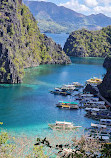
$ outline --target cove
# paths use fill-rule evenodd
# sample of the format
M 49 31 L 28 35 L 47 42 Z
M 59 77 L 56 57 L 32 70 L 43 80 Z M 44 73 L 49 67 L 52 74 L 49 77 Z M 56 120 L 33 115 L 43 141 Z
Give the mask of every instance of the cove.
M 53 132 L 48 128 L 48 123 L 54 123 L 56 120 L 61 121 L 68 121 L 72 122 L 76 125 L 80 125 L 85 128 L 90 126 L 91 122 L 95 122 L 94 120 L 84 117 L 85 113 L 84 109 L 78 110 L 65 110 L 56 108 L 56 103 L 61 100 L 66 101 L 72 101 L 75 99 L 72 97 L 55 96 L 49 93 L 49 91 L 56 87 L 69 83 L 77 81 L 84 84 L 86 80 L 92 77 L 102 77 L 106 72 L 102 65 L 104 60 L 103 58 L 77 58 L 71 57 L 72 64 L 68 65 L 40 65 L 39 67 L 31 68 L 26 69 L 25 76 L 22 84 L 8 85 L 0 85 L 0 121 L 4 123 L 1 127 L 7 130 L 13 134 L 18 135 L 24 134 L 32 136 L 37 135 L 43 136 L 47 133 Z

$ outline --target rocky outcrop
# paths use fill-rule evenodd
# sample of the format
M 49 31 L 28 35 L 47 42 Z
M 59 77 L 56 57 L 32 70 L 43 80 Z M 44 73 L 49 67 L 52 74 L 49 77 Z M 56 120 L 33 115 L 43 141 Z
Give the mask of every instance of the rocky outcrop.
M 1 0 L 0 3 L 0 83 L 18 83 L 22 82 L 22 79 L 24 75 L 24 68 L 32 67 L 37 66 L 41 64 L 46 64 L 50 63 L 59 64 L 65 64 L 70 63 L 70 60 L 59 45 L 58 45 L 49 38 L 44 35 L 41 34 L 37 25 L 36 21 L 33 16 L 30 12 L 28 8 L 23 4 L 22 5 L 22 0 Z
M 100 91 L 100 92 L 104 97 L 109 98 L 111 99 L 111 57 L 107 57 L 104 62 L 103 66 L 107 69 L 107 72 L 103 80 L 102 85 L 101 83 L 98 87 Z
M 71 62 L 69 58 L 64 52 L 61 46 L 62 45 L 57 44 L 50 38 L 48 38 L 44 33 L 44 38 L 43 42 L 46 47 L 46 48 L 48 51 L 49 56 L 50 54 L 51 60 L 47 61 L 46 62 L 46 63 L 51 64 L 69 64 Z M 41 62 L 44 63 L 44 62 L 45 61 Z
M 90 92 L 92 94 L 96 95 L 97 93 L 97 91 L 89 84 L 88 83 L 83 91 L 86 92 Z
M 98 31 L 89 31 L 84 29 L 72 32 L 68 38 L 65 44 L 64 49 L 63 49 L 68 56 L 81 57 L 105 57 L 109 54 L 111 53 L 111 26 L 106 27 Z

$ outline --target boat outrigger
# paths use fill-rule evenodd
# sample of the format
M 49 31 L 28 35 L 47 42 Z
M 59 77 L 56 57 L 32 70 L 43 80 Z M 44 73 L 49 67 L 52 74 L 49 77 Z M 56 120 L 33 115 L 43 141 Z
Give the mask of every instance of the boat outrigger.
M 64 122 L 66 121 L 63 122 L 59 121 L 55 121 L 57 122 L 53 124 L 48 124 L 49 127 L 54 130 L 54 129 L 59 130 L 74 130 L 74 129 L 82 127 L 83 126 L 74 126 L 73 123 L 69 122 Z
M 59 103 L 55 105 L 58 107 L 62 108 L 75 109 L 79 109 L 78 103 L 76 102 L 67 102 L 59 101 Z

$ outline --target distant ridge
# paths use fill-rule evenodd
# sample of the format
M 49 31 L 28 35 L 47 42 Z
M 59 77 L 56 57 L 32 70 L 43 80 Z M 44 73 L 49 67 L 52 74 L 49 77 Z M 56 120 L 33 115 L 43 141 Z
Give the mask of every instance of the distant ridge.
M 89 30 L 98 30 L 109 25 L 111 25 L 111 18 L 104 15 L 105 14 L 100 13 L 95 15 L 96 14 L 92 14 L 88 16 L 86 16 L 80 13 L 78 13 L 70 9 L 66 8 L 62 6 L 58 6 L 55 4 L 51 2 L 37 1 L 24 1 L 24 3 L 28 6 L 32 13 L 34 15 L 38 22 L 38 26 L 39 26 L 41 31 L 44 32 L 60 33 L 63 32 L 69 33 L 75 30 L 82 29 L 80 28 L 85 28 Z

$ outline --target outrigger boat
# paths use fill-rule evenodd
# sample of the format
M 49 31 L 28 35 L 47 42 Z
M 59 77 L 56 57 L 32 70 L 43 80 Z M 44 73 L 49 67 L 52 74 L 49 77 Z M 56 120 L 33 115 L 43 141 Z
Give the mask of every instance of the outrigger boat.
M 78 82 L 74 82 L 72 83 L 75 87 L 79 88 L 83 88 L 84 86 Z
M 66 91 L 74 91 L 76 87 L 74 85 L 70 84 L 71 85 L 63 85 L 61 88 L 61 90 Z
M 54 130 L 54 129 L 59 130 L 74 130 L 74 129 L 82 127 L 83 126 L 74 126 L 73 123 L 69 122 L 64 122 L 66 121 L 63 122 L 59 121 L 55 121 L 57 122 L 53 124 L 48 124 L 49 127 Z
M 62 89 L 60 88 L 55 88 L 54 91 L 51 91 L 49 92 L 55 95 L 63 95 L 64 96 L 71 95 L 71 92 L 67 91 L 60 90 Z
M 86 84 L 98 85 L 102 83 L 102 79 L 96 78 L 98 77 L 94 77 L 88 80 L 86 80 Z
M 55 105 L 58 107 L 62 108 L 75 109 L 79 109 L 78 103 L 76 102 L 67 102 L 59 101 L 59 103 Z

